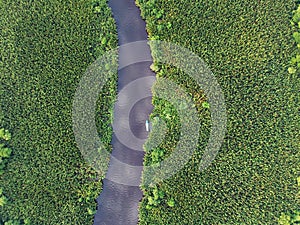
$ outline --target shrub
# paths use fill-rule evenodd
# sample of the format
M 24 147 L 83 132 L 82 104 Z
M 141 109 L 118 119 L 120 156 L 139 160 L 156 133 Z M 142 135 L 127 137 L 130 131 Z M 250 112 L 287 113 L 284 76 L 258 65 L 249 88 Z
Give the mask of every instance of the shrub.
M 6 158 L 10 157 L 11 153 L 11 149 L 4 147 L 5 145 L 4 144 L 0 144 L 0 157 L 2 158 Z
M 9 141 L 11 137 L 11 135 L 7 129 L 6 131 L 3 127 L 1 130 L 0 128 L 0 139 L 4 139 L 5 141 Z
M 296 43 L 300 43 L 300 33 L 298 32 L 294 32 L 293 34 L 294 40 L 295 38 Z
M 174 207 L 175 206 L 175 202 L 173 198 L 171 198 L 167 201 L 167 205 L 170 207 Z
M 278 220 L 278 224 L 281 225 L 295 225 L 300 223 L 300 211 L 295 211 L 297 212 L 287 213 L 281 213 L 281 215 Z
M 6 197 L 2 195 L 1 197 L 0 195 L 0 206 L 4 206 L 7 202 L 7 198 Z

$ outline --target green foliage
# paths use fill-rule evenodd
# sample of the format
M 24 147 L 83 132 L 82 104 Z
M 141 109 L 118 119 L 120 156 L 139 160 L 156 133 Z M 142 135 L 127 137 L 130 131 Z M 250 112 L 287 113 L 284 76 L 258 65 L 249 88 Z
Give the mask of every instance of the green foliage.
M 12 150 L 6 147 L 4 147 L 4 144 L 0 144 L 0 156 L 1 160 L 3 158 L 9 158 L 11 154 L 12 151 L 10 151 Z
M 293 74 L 296 73 L 297 69 L 296 69 L 293 67 L 289 67 L 288 70 L 289 74 Z
M 10 220 L 12 219 L 8 220 L 5 222 L 1 223 L 1 220 L 0 223 L 2 225 L 31 225 L 31 223 L 29 219 L 19 220 Z
M 175 202 L 173 198 L 171 198 L 167 201 L 167 205 L 170 207 L 174 207 L 175 206 Z
M 293 26 L 294 30 L 296 30 L 293 34 L 294 41 L 296 42 L 297 46 L 297 48 L 295 52 L 294 53 L 296 56 L 291 59 L 291 64 L 292 66 L 288 68 L 288 70 L 289 74 L 293 74 L 296 73 L 298 68 L 300 68 L 300 32 L 300 4 L 297 9 L 293 13 L 292 21 L 291 22 Z
M 24 225 L 30 225 L 31 223 L 30 219 L 24 219 Z
M 298 6 L 297 10 L 296 10 L 293 12 L 294 14 L 292 18 L 292 21 L 297 24 L 300 22 L 300 6 Z
M 12 158 L 2 158 L 0 166 L 2 170 L 2 161 L 8 162 L 0 177 L 0 183 L 6 200 L 1 196 L 2 202 L 7 204 L 0 208 L 0 218 L 6 221 L 13 219 L 19 220 L 23 224 L 59 224 L 63 225 L 76 224 L 91 224 L 93 219 L 92 211 L 96 209 L 95 199 L 101 191 L 101 178 L 104 174 L 99 174 L 85 163 L 75 141 L 72 125 L 72 107 L 74 94 L 81 78 L 88 66 L 99 56 L 108 50 L 117 47 L 116 27 L 106 0 L 69 0 L 29 1 L 17 0 L 15 1 L 2 1 L 0 5 L 0 60 L 1 128 L 4 127 L 12 133 L 12 139 L 5 129 L 0 129 L 0 136 L 8 142 L 2 145 L 0 153 L 2 157 L 7 157 L 12 149 Z M 112 103 L 115 98 L 116 80 L 116 74 L 107 84 L 100 93 L 96 108 L 96 122 L 100 138 L 109 151 L 112 132 L 111 125 L 112 111 Z M 31 219 L 26 222 L 24 218 Z
M 150 187 L 149 194 L 148 192 L 146 196 L 147 198 L 147 206 L 145 206 L 149 209 L 153 207 L 156 207 L 161 203 L 165 196 L 165 193 L 156 186 L 155 186 L 151 188 Z
M 7 198 L 3 195 L 1 195 L 0 198 L 0 206 L 4 206 L 7 202 Z
M 7 129 L 6 131 L 3 127 L 1 130 L 0 128 L 0 139 L 5 139 L 3 140 L 9 141 L 11 137 L 11 135 Z
M 89 208 L 87 208 L 87 211 L 89 215 L 94 215 L 96 212 L 97 211 Z
M 21 223 L 17 220 L 10 220 L 6 222 L 5 221 L 4 225 L 21 225 Z
M 158 163 L 162 158 L 164 154 L 164 150 L 159 148 L 154 149 L 151 153 L 152 163 Z
M 295 38 L 296 43 L 300 43 L 300 33 L 296 32 L 294 32 L 293 34 L 294 40 Z
M 197 151 L 186 166 L 172 177 L 159 184 L 159 188 L 168 196 L 172 195 L 177 203 L 171 208 L 161 203 L 154 207 L 149 207 L 149 195 L 152 204 L 155 201 L 150 187 L 143 187 L 144 197 L 140 207 L 140 225 L 153 224 L 159 225 L 166 224 L 274 224 L 286 209 L 296 211 L 299 205 L 296 194 L 298 188 L 295 179 L 299 170 L 299 124 L 299 94 L 300 84 L 297 70 L 300 59 L 297 52 L 299 48 L 295 51 L 295 42 L 293 35 L 298 38 L 300 18 L 299 14 L 293 17 L 294 27 L 289 26 L 295 4 L 294 0 L 280 1 L 265 0 L 261 1 L 242 1 L 202 0 L 192 1 L 136 0 L 141 9 L 141 15 L 145 18 L 149 35 L 151 40 L 163 40 L 172 42 L 188 48 L 203 59 L 216 77 L 224 93 L 227 110 L 227 132 L 226 137 L 217 157 L 209 168 L 201 173 L 198 168 L 210 133 L 210 112 L 202 106 L 208 101 L 203 92 L 188 75 L 173 67 L 155 62 L 151 68 L 157 73 L 157 77 L 169 78 L 184 88 L 194 100 L 201 122 L 201 128 Z M 166 123 L 168 130 L 166 135 L 159 147 L 151 149 L 151 144 L 146 143 L 145 165 L 152 164 L 153 157 L 157 162 L 156 152 L 158 148 L 164 151 L 162 158 L 168 157 L 176 145 L 180 129 L 176 112 L 166 101 L 160 100 L 154 96 L 153 101 L 154 107 L 153 116 L 159 116 Z M 157 20 L 156 15 L 161 9 L 165 12 Z M 290 64 L 291 56 L 294 56 L 294 62 Z M 166 26 L 172 26 L 171 30 Z
M 281 213 L 280 217 L 278 219 L 278 224 L 281 225 L 293 225 L 300 224 L 300 211 L 298 210 L 295 211 L 286 213 Z M 300 196 L 300 177 L 297 177 L 298 191 L 298 192 L 296 196 L 299 202 Z
M 278 225 L 296 225 L 300 223 L 300 211 L 295 211 L 297 212 L 287 213 L 281 213 L 281 214 L 278 220 Z
M 278 224 L 283 225 L 290 225 L 291 223 L 291 217 L 290 216 L 283 213 L 282 213 L 278 221 Z
M 202 105 L 203 108 L 205 108 L 209 109 L 210 108 L 210 104 L 207 102 L 203 102 Z
M 11 149 L 7 147 L 7 141 L 10 140 L 11 136 L 11 135 L 8 130 L 4 130 L 3 128 L 1 129 L 0 130 L 0 176 L 4 174 L 4 170 L 6 165 L 8 161 L 8 159 L 11 155 L 12 151 Z M 3 206 L 7 203 L 7 199 L 3 193 L 3 190 L 1 186 L 0 187 L 0 206 Z

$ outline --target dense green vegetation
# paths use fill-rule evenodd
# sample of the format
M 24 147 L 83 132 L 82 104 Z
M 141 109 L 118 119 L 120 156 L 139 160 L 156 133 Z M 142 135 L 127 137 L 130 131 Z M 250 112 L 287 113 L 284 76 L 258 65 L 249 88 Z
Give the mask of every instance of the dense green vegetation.
M 294 39 L 297 45 L 296 51 L 295 51 L 294 55 L 291 60 L 291 65 L 288 69 L 289 74 L 293 74 L 297 72 L 297 71 L 300 67 L 300 29 L 300 4 L 297 9 L 298 10 L 294 10 L 293 15 L 291 22 L 291 23 L 295 30 L 293 34 Z
M 7 142 L 10 140 L 11 136 L 11 135 L 8 130 L 6 130 L 3 128 L 1 128 L 0 131 L 0 174 L 1 176 L 4 172 L 5 166 L 7 162 L 9 157 L 11 156 L 12 150 L 7 146 Z M 0 197 L 2 193 L 2 191 L 0 191 L 0 192 L 1 192 Z M 1 202 L 0 200 L 0 204 L 1 206 Z M 1 200 L 1 196 L 0 198 Z
M 292 25 L 296 31 L 293 33 L 293 37 L 296 44 L 297 44 L 296 49 L 292 58 L 290 62 L 291 66 L 287 69 L 290 74 L 299 73 L 298 69 L 300 68 L 300 51 L 299 53 L 300 45 L 299 33 L 300 25 L 300 4 L 297 9 L 293 11 L 293 14 L 291 22 Z M 300 224 L 300 210 L 293 211 L 287 210 L 286 212 L 282 212 L 278 220 L 278 224 L 281 225 L 293 225 Z M 297 177 L 298 188 L 298 192 L 296 196 L 297 200 L 298 199 L 300 198 L 300 176 Z
M 97 173 L 85 163 L 75 142 L 72 127 L 72 106 L 74 93 L 81 77 L 84 73 L 86 68 L 101 54 L 108 50 L 117 46 L 117 38 L 115 24 L 105 0 L 60 0 L 42 1 L 4 0 L 0 3 L 0 46 L 1 50 L 0 61 L 1 126 L 9 130 L 13 136 L 8 143 L 13 152 L 4 172 L 0 177 L 0 185 L 4 195 L 7 199 L 6 204 L 0 208 L 0 221 L 7 221 L 6 224 L 18 224 L 18 220 L 28 225 L 28 217 L 31 224 L 68 224 L 92 224 L 93 214 L 96 208 L 95 198 L 99 195 L 101 188 L 101 180 L 96 179 Z M 111 104 L 115 95 L 116 75 L 106 86 L 99 97 L 97 109 L 97 120 L 98 130 L 103 142 L 110 148 L 111 130 L 109 126 L 111 118 Z
M 295 211 L 287 210 L 286 211 L 281 213 L 280 217 L 278 219 L 278 225 L 295 225 L 300 224 L 300 211 L 299 209 Z M 298 192 L 296 196 L 296 198 L 300 199 L 300 175 L 297 179 L 298 187 Z
M 292 212 L 287 214 L 283 213 L 281 215 L 279 219 L 278 220 L 278 224 L 281 225 L 296 225 L 300 223 L 300 211 L 295 211 L 297 212 Z
M 198 167 L 209 133 L 210 123 L 209 102 L 201 90 L 188 75 L 175 68 L 157 63 L 154 66 L 158 77 L 166 77 L 181 85 L 194 99 L 202 123 L 198 150 L 186 166 L 174 176 L 153 187 L 143 187 L 145 196 L 140 207 L 140 224 L 208 224 L 275 224 L 282 215 L 290 216 L 294 221 L 296 211 L 300 209 L 297 181 L 299 170 L 299 118 L 299 92 L 300 84 L 297 69 L 291 70 L 290 59 L 296 54 L 293 33 L 297 32 L 298 18 L 294 17 L 295 27 L 291 27 L 292 12 L 296 7 L 294 0 L 282 1 L 242 1 L 204 0 L 192 1 L 136 0 L 147 23 L 147 29 L 151 39 L 155 39 L 173 42 L 185 47 L 198 54 L 207 64 L 216 77 L 224 92 L 227 110 L 227 134 L 218 155 L 209 168 L 199 173 Z M 161 145 L 151 150 L 145 146 L 147 154 L 144 161 L 146 165 L 156 163 L 168 156 L 176 144 L 180 127 L 175 110 L 167 101 L 153 97 L 154 108 L 153 117 L 159 114 L 170 129 Z M 154 190 L 165 195 L 154 194 Z M 296 40 L 298 35 L 294 34 Z
M 3 175 L 5 167 L 10 156 L 11 156 L 12 150 L 7 146 L 7 142 L 10 140 L 11 136 L 11 135 L 8 130 L 6 130 L 3 128 L 1 128 L 0 131 L 0 176 Z M 7 199 L 5 195 L 4 196 L 2 188 L 0 185 L 0 207 L 2 207 L 7 203 Z

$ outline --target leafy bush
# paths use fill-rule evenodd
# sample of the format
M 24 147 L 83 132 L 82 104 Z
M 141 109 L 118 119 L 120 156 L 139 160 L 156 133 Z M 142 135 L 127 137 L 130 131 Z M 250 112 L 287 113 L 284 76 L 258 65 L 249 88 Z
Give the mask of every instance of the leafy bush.
M 294 74 L 300 67 L 300 32 L 299 34 L 300 28 L 300 4 L 297 9 L 293 11 L 293 15 L 291 23 L 293 25 L 293 29 L 296 31 L 293 33 L 293 37 L 297 45 L 297 48 L 296 51 L 292 54 L 297 55 L 291 59 L 291 67 L 288 68 L 288 72 L 291 74 Z
M 175 202 L 173 198 L 170 198 L 167 202 L 168 206 L 173 207 L 175 206 Z
M 281 213 L 281 215 L 278 220 L 278 224 L 281 225 L 295 225 L 300 223 L 300 211 L 295 211 L 297 212 L 287 213 L 289 214 Z
M 7 145 L 7 141 L 10 140 L 11 136 L 11 135 L 8 130 L 4 130 L 3 128 L 1 129 L 0 130 L 0 174 L 1 176 L 4 172 L 5 167 L 9 157 L 11 156 L 12 151 Z M 0 195 L 1 197 L 3 191 L 1 188 L 0 191 Z
M 0 139 L 4 139 L 5 141 L 9 141 L 11 137 L 11 135 L 7 129 L 6 131 L 3 127 L 1 130 L 0 128 Z
M 10 220 L 6 222 L 5 221 L 4 225 L 21 225 L 19 221 L 17 220 Z
M 0 197 L 0 206 L 4 206 L 7 202 L 7 198 L 3 195 L 1 196 Z

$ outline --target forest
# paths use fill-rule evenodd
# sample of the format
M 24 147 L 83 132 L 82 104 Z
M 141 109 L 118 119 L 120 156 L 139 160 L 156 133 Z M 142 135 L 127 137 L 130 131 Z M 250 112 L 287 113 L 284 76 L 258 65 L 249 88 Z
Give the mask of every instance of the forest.
M 268 0 L 251 2 L 236 0 L 232 1 L 210 0 L 189 1 L 137 0 L 142 15 L 146 22 L 150 40 L 160 40 L 175 43 L 188 49 L 201 57 L 216 77 L 224 93 L 227 113 L 227 132 L 222 146 L 213 162 L 206 170 L 199 172 L 199 165 L 209 134 L 211 121 L 209 109 L 209 100 L 203 91 L 192 78 L 179 69 L 168 65 L 162 65 L 154 58 L 154 70 L 157 74 L 157 87 L 163 78 L 169 79 L 186 90 L 194 100 L 201 123 L 200 137 L 197 150 L 186 166 L 172 177 L 152 187 L 142 186 L 145 195 L 140 206 L 140 225 L 154 224 L 299 224 L 299 168 L 299 53 L 300 41 L 299 28 L 300 14 L 295 1 L 272 1 Z M 159 115 L 166 123 L 169 129 L 166 137 L 158 148 L 150 149 L 145 145 L 146 155 L 144 165 L 153 165 L 166 159 L 174 149 L 178 140 L 181 125 L 175 108 L 169 102 L 154 96 L 153 101 L 154 106 L 153 117 Z M 150 139 L 157 137 L 154 133 Z
M 295 225 L 300 223 L 300 150 L 299 116 L 300 62 L 300 5 L 295 0 L 277 1 L 268 0 L 252 1 L 233 0 L 229 1 L 219 0 L 135 0 L 146 23 L 149 40 L 159 40 L 175 43 L 198 55 L 212 71 L 222 89 L 225 99 L 227 115 L 227 129 L 223 143 L 211 165 L 203 171 L 198 171 L 202 156 L 209 138 L 211 125 L 210 100 L 202 88 L 187 74 L 178 68 L 160 63 L 155 57 L 151 69 L 156 73 L 157 81 L 153 89 L 154 96 L 152 100 L 154 107 L 151 117 L 154 129 L 144 147 L 146 154 L 144 160 L 144 166 L 158 164 L 170 156 L 179 140 L 181 125 L 178 110 L 168 101 L 157 96 L 164 79 L 170 80 L 182 88 L 193 101 L 201 127 L 196 151 L 186 165 L 174 175 L 152 186 L 141 184 L 144 196 L 139 206 L 139 225 L 192 224 L 198 225 L 261 224 Z M 96 208 L 96 199 L 101 192 L 103 174 L 98 174 L 84 159 L 76 144 L 72 126 L 72 108 L 74 93 L 87 67 L 107 51 L 117 48 L 117 28 L 106 0 L 53 0 L 49 1 L 17 0 L 0 0 L 0 93 L 1 97 L 0 112 L 0 225 L 48 225 L 92 224 Z M 117 94 L 117 73 L 104 87 L 98 98 L 95 117 L 99 136 L 107 149 L 111 152 L 112 126 L 112 106 Z M 157 130 L 163 120 L 168 130 L 161 144 L 153 149 L 148 143 L 158 138 Z
M 76 144 L 72 128 L 72 111 L 73 97 L 78 84 L 87 67 L 106 51 L 115 48 L 117 44 L 117 36 L 115 23 L 110 10 L 105 0 L 56 0 L 46 1 L 2 0 L 0 4 L 0 46 L 1 50 L 0 57 L 1 128 L 0 133 L 1 137 L 7 136 L 6 129 L 11 134 L 1 145 L 1 172 L 4 164 L 5 168 L 0 177 L 0 223 L 11 224 L 67 224 L 92 224 L 96 206 L 95 200 L 101 191 L 101 179 L 95 179 L 101 176 L 85 162 Z M 116 74 L 102 91 L 99 96 L 96 113 L 98 132 L 103 142 L 110 148 L 112 130 L 110 126 L 111 122 L 111 106 L 116 94 Z M 5 157 L 11 152 L 10 158 Z

